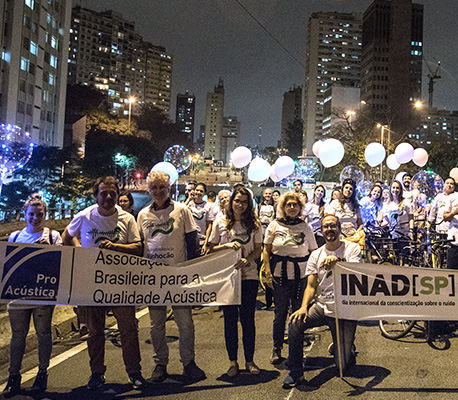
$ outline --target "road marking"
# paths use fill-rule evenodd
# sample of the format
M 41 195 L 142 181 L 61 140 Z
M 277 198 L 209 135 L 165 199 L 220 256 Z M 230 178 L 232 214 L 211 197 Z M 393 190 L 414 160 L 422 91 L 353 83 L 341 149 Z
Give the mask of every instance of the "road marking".
M 84 342 L 58 355 L 50 360 L 50 364 L 48 370 L 56 366 L 72 357 L 76 355 L 87 348 L 87 344 L 88 343 Z M 26 382 L 35 378 L 38 372 L 38 367 L 35 367 L 22 374 L 22 383 Z M 142 317 L 148 313 L 148 308 L 145 308 L 136 313 L 136 318 L 138 319 Z M 117 329 L 117 323 L 110 328 Z
M 286 396 L 285 400 L 290 400 L 292 397 L 294 392 L 294 388 L 292 388 L 289 393 L 287 397 Z

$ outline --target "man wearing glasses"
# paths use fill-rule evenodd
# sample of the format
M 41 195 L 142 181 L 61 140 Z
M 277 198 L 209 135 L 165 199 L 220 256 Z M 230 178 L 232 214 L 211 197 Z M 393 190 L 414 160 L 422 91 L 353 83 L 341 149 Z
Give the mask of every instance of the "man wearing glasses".
M 290 320 L 288 344 L 289 342 L 289 365 L 290 373 L 285 379 L 283 385 L 285 389 L 293 387 L 301 383 L 305 383 L 303 376 L 303 351 L 304 331 L 313 327 L 327 325 L 331 331 L 333 342 L 337 344 L 337 332 L 335 316 L 335 304 L 332 271 L 337 261 L 360 263 L 361 259 L 361 252 L 358 244 L 340 240 L 341 230 L 339 218 L 334 215 L 326 215 L 321 222 L 322 231 L 326 242 L 323 246 L 312 252 L 307 263 L 306 272 L 308 279 L 307 285 L 303 298 L 301 308 L 292 314 Z M 342 366 L 343 370 L 355 364 L 355 357 L 353 346 L 357 321 L 339 319 L 339 331 L 342 357 Z M 335 363 L 339 366 L 339 352 L 335 350 L 334 355 Z

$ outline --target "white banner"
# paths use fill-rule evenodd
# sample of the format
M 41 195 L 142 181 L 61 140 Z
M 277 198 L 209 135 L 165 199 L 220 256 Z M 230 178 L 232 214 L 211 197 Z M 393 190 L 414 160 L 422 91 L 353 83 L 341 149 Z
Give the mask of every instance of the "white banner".
M 443 269 L 404 267 L 391 265 L 344 263 L 339 262 L 333 270 L 336 306 L 336 312 L 339 318 L 355 320 L 376 320 L 386 318 L 400 318 L 410 320 L 458 320 L 458 271 Z
M 96 248 L 89 248 L 11 243 L 0 242 L 0 269 L 1 275 L 0 294 L 0 302 L 8 302 L 14 300 L 21 303 L 73 305 L 190 305 L 218 305 L 241 304 L 241 273 L 233 268 L 240 255 L 233 250 L 225 250 L 173 266 L 168 266 L 142 257 Z

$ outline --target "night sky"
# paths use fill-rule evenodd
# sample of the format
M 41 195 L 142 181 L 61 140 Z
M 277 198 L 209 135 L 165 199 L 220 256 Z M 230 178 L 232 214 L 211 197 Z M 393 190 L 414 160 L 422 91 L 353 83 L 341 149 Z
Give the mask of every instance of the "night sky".
M 373 0 L 239 0 L 294 57 L 290 55 L 283 49 L 233 0 L 74 0 L 74 4 L 100 11 L 111 9 L 122 14 L 125 19 L 135 22 L 136 31 L 153 44 L 165 47 L 173 56 L 173 70 L 171 120 L 175 119 L 175 100 L 178 92 L 183 93 L 187 90 L 196 96 L 196 136 L 200 124 L 205 124 L 205 111 L 206 93 L 213 90 L 220 77 L 224 78 L 225 92 L 225 116 L 236 115 L 242 123 L 242 144 L 256 144 L 258 140 L 258 127 L 262 125 L 262 146 L 275 145 L 280 136 L 282 93 L 304 81 L 306 35 L 307 23 L 312 12 L 326 11 L 349 12 L 363 12 Z M 441 77 L 435 84 L 434 106 L 458 111 L 458 62 L 457 22 L 458 0 L 418 0 L 424 7 L 424 52 L 422 101 L 427 104 L 428 98 L 426 61 L 434 71 L 438 59 L 442 63 Z

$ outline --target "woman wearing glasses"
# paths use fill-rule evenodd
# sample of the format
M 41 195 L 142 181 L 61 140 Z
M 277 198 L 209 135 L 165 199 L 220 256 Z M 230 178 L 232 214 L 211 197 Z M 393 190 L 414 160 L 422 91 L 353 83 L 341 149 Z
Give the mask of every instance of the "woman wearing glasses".
M 230 363 L 227 375 L 232 378 L 239 373 L 239 366 L 237 361 L 238 345 L 238 319 L 241 323 L 242 330 L 244 353 L 247 371 L 254 375 L 258 375 L 261 369 L 253 362 L 255 346 L 255 309 L 258 287 L 258 277 L 256 261 L 261 255 L 262 234 L 261 225 L 254 213 L 252 197 L 249 191 L 244 186 L 237 186 L 232 193 L 225 216 L 217 219 L 214 224 L 209 241 L 211 251 L 216 251 L 221 249 L 230 248 L 237 250 L 241 249 L 242 257 L 236 264 L 235 268 L 240 269 L 242 274 L 242 284 L 241 305 L 223 306 L 225 341 Z

